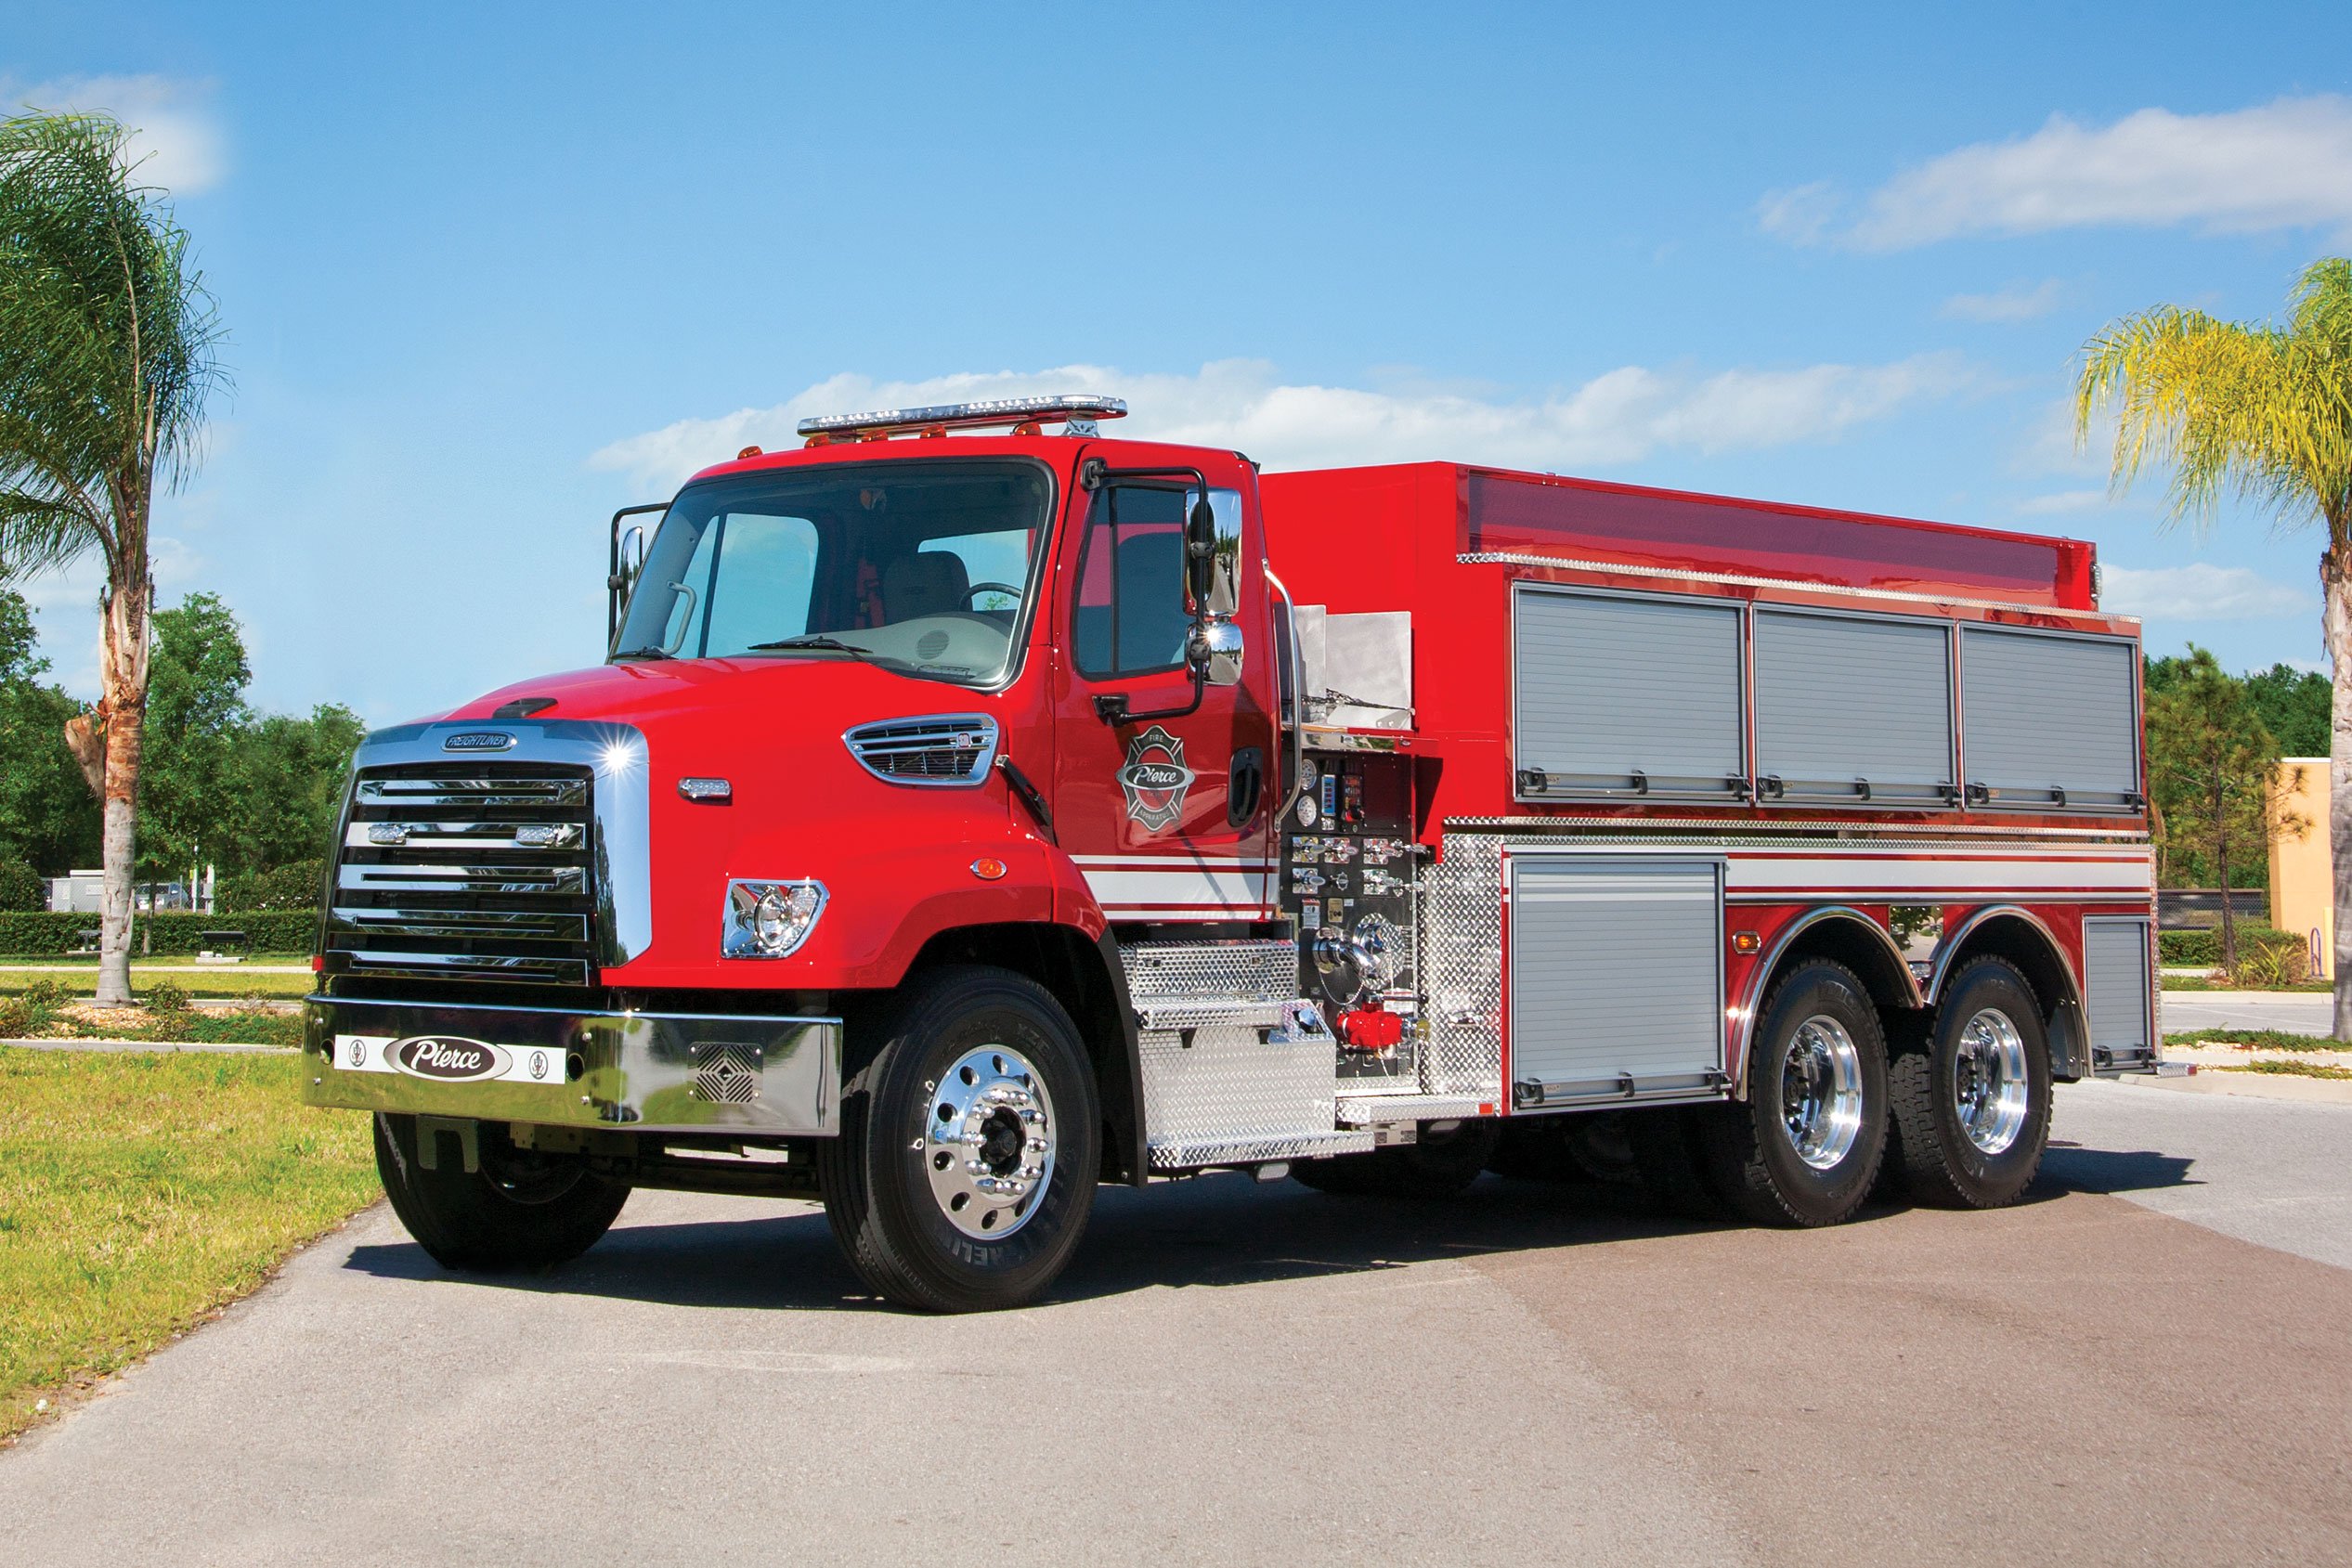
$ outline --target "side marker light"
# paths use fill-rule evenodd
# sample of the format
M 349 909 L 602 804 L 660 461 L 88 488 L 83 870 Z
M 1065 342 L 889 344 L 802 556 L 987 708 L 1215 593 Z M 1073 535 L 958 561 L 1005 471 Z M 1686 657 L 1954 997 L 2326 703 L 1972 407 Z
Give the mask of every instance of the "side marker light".
M 1735 953 L 1743 955 L 1754 955 L 1761 951 L 1761 936 L 1754 931 L 1739 931 L 1733 934 L 1733 948 Z
M 1000 879 L 1007 874 L 1007 867 L 1004 862 L 993 857 L 982 857 L 972 862 L 969 870 L 979 879 L 990 881 Z

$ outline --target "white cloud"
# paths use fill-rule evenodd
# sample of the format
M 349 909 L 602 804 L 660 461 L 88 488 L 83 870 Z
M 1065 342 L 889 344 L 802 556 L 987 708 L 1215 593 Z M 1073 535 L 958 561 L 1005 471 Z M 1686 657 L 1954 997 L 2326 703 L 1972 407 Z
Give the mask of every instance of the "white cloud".
M 133 132 L 127 154 L 136 164 L 139 183 L 159 187 L 176 196 L 199 194 L 218 185 L 227 174 L 226 140 L 210 109 L 211 85 L 150 74 L 61 78 L 20 87 L 0 79 L 0 100 L 12 111 L 19 108 L 107 113 Z
M 1950 396 L 1973 381 L 1970 367 L 1954 355 L 1929 355 L 1875 367 L 1826 364 L 1785 370 L 1737 369 L 1699 377 L 1629 365 L 1541 399 L 1501 400 L 1444 390 L 1381 391 L 1281 382 L 1265 361 L 1229 360 L 1206 364 L 1196 375 L 1133 374 L 1077 364 L 1041 371 L 965 373 L 918 382 L 882 382 L 846 373 L 812 386 L 780 405 L 686 421 L 608 444 L 587 460 L 591 468 L 624 473 L 649 488 L 668 486 L 749 444 L 773 447 L 795 444 L 794 423 L 809 415 L 1054 392 L 1096 391 L 1124 395 L 1135 414 L 1117 427 L 1119 434 L 1243 450 L 1273 468 L 1290 468 L 1446 459 L 1550 469 L 1631 463 L 1666 447 L 1714 452 L 1833 438 L 1852 425 L 1890 416 L 1907 405 Z
M 2317 602 L 2310 592 L 2263 577 L 2250 568 L 2194 563 L 2185 566 L 2146 569 L 2103 566 L 2103 609 L 2141 617 L 2206 621 L 2256 620 L 2308 615 Z
M 2077 513 L 2101 510 L 2111 504 L 2111 495 L 2101 488 L 2060 492 L 2034 497 L 2019 502 L 2014 510 L 2021 513 L 2034 515 L 2054 515 Z
M 1954 295 L 1944 302 L 1940 312 L 1944 317 L 1990 323 L 2012 323 L 2032 319 L 2048 313 L 2058 305 L 2063 290 L 2058 279 L 2049 279 L 2029 290 L 2022 284 L 1988 293 Z
M 1859 213 L 1840 224 L 1846 205 L 1826 184 L 1768 194 L 1758 210 L 1762 227 L 1801 244 L 1831 238 L 1865 250 L 1892 251 L 1968 236 L 2015 236 L 2073 227 L 2196 226 L 2211 234 L 2323 227 L 2352 236 L 2352 99 L 2322 94 L 2220 113 L 2185 115 L 2156 108 L 2143 109 L 2104 127 L 2088 126 L 2059 113 L 2030 136 L 1962 147 L 1899 175 L 1867 197 Z

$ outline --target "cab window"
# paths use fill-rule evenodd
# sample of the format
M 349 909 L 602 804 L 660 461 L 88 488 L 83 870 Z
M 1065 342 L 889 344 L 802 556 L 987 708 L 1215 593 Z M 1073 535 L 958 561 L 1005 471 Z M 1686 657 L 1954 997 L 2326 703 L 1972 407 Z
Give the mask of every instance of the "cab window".
M 1183 667 L 1190 620 L 1185 603 L 1183 559 L 1186 493 L 1180 489 L 1115 485 L 1096 492 L 1082 550 L 1072 629 L 1073 659 L 1079 673 L 1097 679 L 1166 671 Z

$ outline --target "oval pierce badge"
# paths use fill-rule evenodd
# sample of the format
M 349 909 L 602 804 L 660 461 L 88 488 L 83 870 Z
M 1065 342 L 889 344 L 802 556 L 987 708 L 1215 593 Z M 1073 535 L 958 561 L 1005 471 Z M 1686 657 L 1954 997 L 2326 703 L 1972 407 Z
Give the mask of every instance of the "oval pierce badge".
M 500 1076 L 508 1067 L 506 1053 L 500 1047 L 482 1042 L 458 1037 L 424 1036 L 399 1040 L 387 1048 L 385 1056 L 396 1069 L 409 1075 L 451 1082 L 474 1081 Z

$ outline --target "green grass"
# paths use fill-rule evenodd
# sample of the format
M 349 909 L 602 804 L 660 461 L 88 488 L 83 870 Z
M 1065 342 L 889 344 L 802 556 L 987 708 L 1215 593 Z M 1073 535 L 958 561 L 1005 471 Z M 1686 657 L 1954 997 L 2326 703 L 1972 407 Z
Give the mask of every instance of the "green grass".
M 0 1039 L 96 1039 L 162 1043 L 233 1043 L 294 1047 L 301 1043 L 304 1021 L 298 1012 L 258 1009 L 199 1009 L 188 1006 L 187 993 L 165 983 L 148 992 L 146 1006 L 94 1012 L 70 1011 L 72 999 L 66 988 L 53 980 L 37 982 L 15 995 L 0 995 Z
M 135 965 L 131 973 L 134 991 L 142 992 L 160 980 L 168 979 L 194 997 L 216 999 L 274 998 L 297 999 L 317 989 L 317 977 L 307 972 L 297 974 L 248 973 L 235 969 L 159 965 Z M 96 975 L 94 965 L 86 975 L 0 966 L 0 995 L 18 994 L 45 981 L 56 983 L 84 998 L 95 993 Z
M 2323 1064 L 2295 1061 L 2258 1060 L 2254 1062 L 2219 1067 L 2213 1070 L 2295 1076 L 2326 1080 L 2352 1080 L 2352 1069 Z
M 128 1364 L 262 1283 L 290 1251 L 365 1206 L 377 1193 L 366 1118 L 301 1106 L 294 1086 L 299 1059 L 288 1056 L 52 1052 L 0 1047 L 0 1443 L 35 1419 L 36 1401 Z
M 2352 1048 L 2333 1039 L 2271 1030 L 2202 1030 L 2165 1034 L 2164 1043 L 2168 1045 L 2191 1046 L 2202 1044 L 2223 1044 L 2278 1051 L 2322 1051 Z
M 2219 991 L 2261 991 L 2278 992 L 2323 993 L 2333 991 L 2332 982 L 2322 980 L 2296 982 L 2277 986 L 2258 986 L 2232 981 L 2216 981 L 2204 978 L 2164 976 L 2162 980 L 2162 990 L 2168 992 L 2184 992 Z

